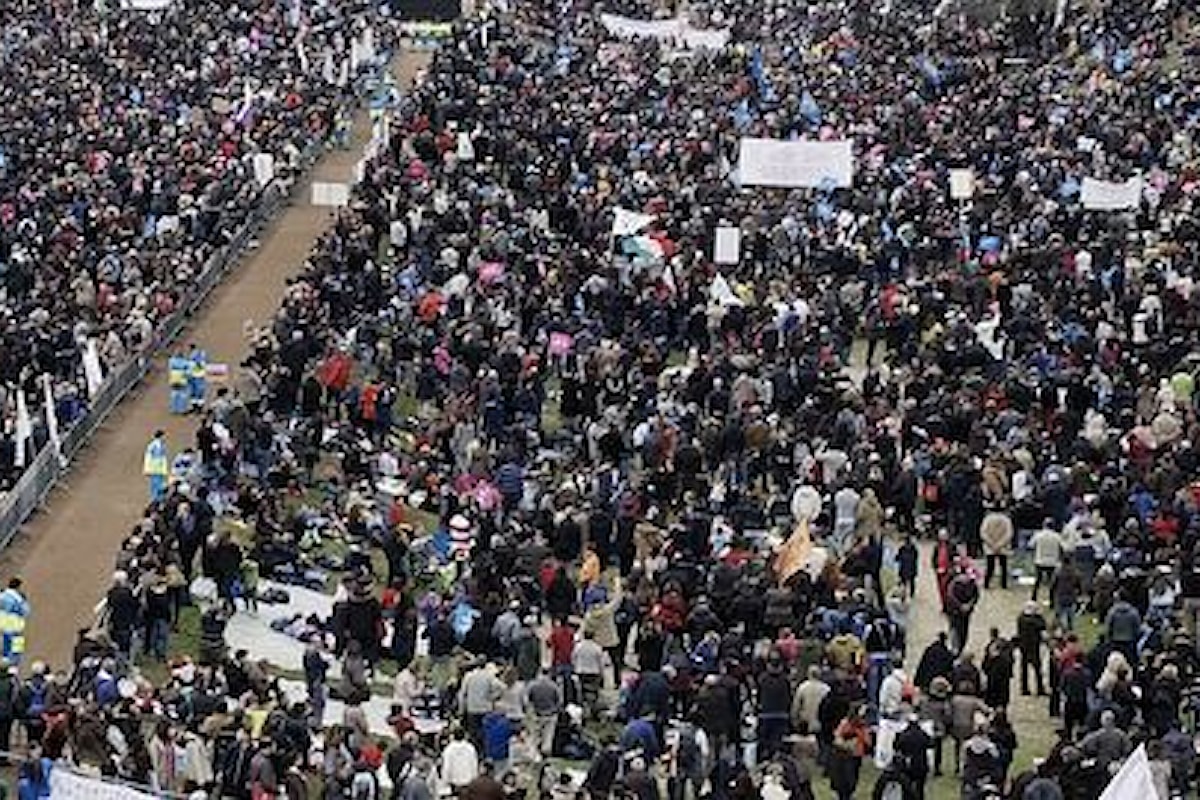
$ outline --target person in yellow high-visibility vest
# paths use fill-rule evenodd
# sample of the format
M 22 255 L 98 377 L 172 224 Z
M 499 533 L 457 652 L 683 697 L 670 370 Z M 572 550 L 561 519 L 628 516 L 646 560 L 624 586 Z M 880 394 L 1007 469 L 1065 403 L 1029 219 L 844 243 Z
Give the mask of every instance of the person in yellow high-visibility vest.
M 199 346 L 194 344 L 189 355 L 190 368 L 187 382 L 190 394 L 191 408 L 195 412 L 203 409 L 206 397 L 207 385 L 207 372 L 209 360 L 206 351 Z
M 163 499 L 168 484 L 169 468 L 168 455 L 164 432 L 160 430 L 155 432 L 154 436 L 145 449 L 143 465 L 143 474 L 148 478 L 150 498 L 152 502 L 157 502 Z
M 191 409 L 191 392 L 190 381 L 193 364 L 188 357 L 180 352 L 171 356 L 168 360 L 168 383 L 170 395 L 169 407 L 172 414 L 187 414 Z
M 18 578 L 14 578 L 9 581 L 8 586 L 0 595 L 0 654 L 11 664 L 18 664 L 25 650 L 25 636 L 26 622 L 30 609 L 29 603 L 21 591 L 22 581 Z

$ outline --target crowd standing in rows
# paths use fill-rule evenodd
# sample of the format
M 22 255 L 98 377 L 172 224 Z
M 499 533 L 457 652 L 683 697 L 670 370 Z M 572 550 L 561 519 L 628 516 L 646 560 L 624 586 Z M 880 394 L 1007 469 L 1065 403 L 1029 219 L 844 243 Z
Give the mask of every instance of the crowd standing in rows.
M 994 23 L 925 2 L 689 3 L 693 25 L 731 31 L 728 48 L 690 51 L 606 35 L 589 2 L 493 6 L 486 17 L 460 23 L 405 100 L 353 200 L 319 242 L 273 318 L 257 329 L 234 383 L 209 392 L 195 444 L 155 439 L 151 504 L 120 552 L 104 633 L 82 635 L 74 676 L 29 677 L 58 688 L 41 715 L 29 699 L 13 705 L 45 751 L 176 792 L 211 788 L 228 797 L 424 798 L 444 790 L 479 799 L 521 796 L 807 798 L 826 783 L 838 797 L 923 797 L 936 775 L 956 775 L 962 798 L 1094 799 L 1135 745 L 1145 743 L 1160 797 L 1187 794 L 1194 776 L 1192 729 L 1200 445 L 1196 414 L 1197 270 L 1195 124 L 1200 113 L 1195 14 L 1181 1 L 1100 3 L 1062 15 L 1016 6 Z M 743 136 L 853 138 L 857 165 L 852 189 L 787 192 L 737 186 L 737 141 Z M 246 651 L 227 652 L 230 614 L 269 614 L 284 585 L 335 591 L 331 617 L 277 620 L 305 649 L 300 693 Z M 129 670 L 130 658 L 163 659 L 197 576 L 207 581 L 198 650 L 157 687 Z M 1023 738 L 1007 713 L 1019 692 L 1041 696 L 1060 738 L 1036 761 L 1016 759 Z M 1137 172 L 1148 178 L 1140 207 L 1128 213 L 1084 211 L 1078 195 L 1083 177 L 1123 179 Z M 1030 594 L 1020 617 L 970 624 L 985 592 Z M 716 268 L 710 254 L 719 224 L 742 228 L 741 262 Z M 948 169 L 973 168 L 980 188 L 969 205 L 949 199 Z M 654 216 L 638 238 L 611 235 L 616 207 Z M 945 612 L 945 632 L 926 642 L 909 641 L 932 606 Z M 366 717 L 384 684 L 393 709 L 383 738 Z M 583 763 L 583 785 L 555 777 L 553 756 Z M 647 19 L 655 10 L 631 1 L 608 9 Z

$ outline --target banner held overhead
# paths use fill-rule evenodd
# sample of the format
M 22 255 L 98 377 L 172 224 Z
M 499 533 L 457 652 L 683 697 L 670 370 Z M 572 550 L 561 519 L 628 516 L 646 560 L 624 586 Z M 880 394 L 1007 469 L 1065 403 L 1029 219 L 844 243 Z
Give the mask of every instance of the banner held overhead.
M 852 184 L 854 170 L 852 141 L 847 140 L 822 142 L 812 141 L 788 141 L 754 138 L 743 138 L 740 143 L 738 170 L 742 186 L 760 186 L 780 188 L 849 188 Z

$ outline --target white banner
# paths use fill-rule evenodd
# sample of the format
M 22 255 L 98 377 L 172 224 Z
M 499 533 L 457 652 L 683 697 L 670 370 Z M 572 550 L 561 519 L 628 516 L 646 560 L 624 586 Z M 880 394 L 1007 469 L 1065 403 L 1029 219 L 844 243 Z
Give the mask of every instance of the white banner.
M 156 11 L 164 9 L 171 5 L 172 0 L 122 0 L 122 4 L 128 9 L 136 11 Z
M 16 450 L 14 461 L 15 467 L 24 467 L 27 462 L 27 451 L 31 443 L 33 430 L 32 420 L 27 407 L 24 390 L 22 386 L 18 384 L 16 388 L 16 415 L 14 435 Z
M 59 455 L 61 461 L 62 454 L 55 400 L 53 394 L 53 383 L 50 375 L 44 373 L 42 377 L 44 400 L 44 409 L 50 444 Z
M 90 337 L 86 343 L 82 356 L 82 364 L 88 391 L 89 397 L 95 397 L 102 387 L 104 378 L 95 339 Z
M 61 766 L 55 766 L 50 773 L 50 800 L 154 800 L 155 796 L 151 793 L 139 791 L 127 786 L 106 782 L 74 773 Z
M 349 205 L 350 188 L 348 184 L 340 183 L 313 182 L 312 188 L 311 204 L 315 206 L 337 207 Z
M 1081 198 L 1084 208 L 1092 210 L 1115 210 L 1136 209 L 1140 205 L 1144 182 L 1141 177 L 1134 177 L 1122 183 L 1103 181 L 1090 178 L 1084 178 L 1081 189 Z
M 739 227 L 721 226 L 716 229 L 714 245 L 714 262 L 719 265 L 736 265 L 740 262 L 741 232 Z
M 672 44 L 691 49 L 722 49 L 728 45 L 730 34 L 728 30 L 711 30 L 694 28 L 683 18 L 664 20 L 642 20 L 611 14 L 601 14 L 601 24 L 610 35 L 620 38 L 653 39 L 664 44 Z
M 852 141 L 846 140 L 824 142 L 810 141 L 787 141 L 744 137 L 740 142 L 738 170 L 741 185 L 786 188 L 821 188 L 827 186 L 846 188 L 852 185 L 854 170 Z
M 950 192 L 952 198 L 958 200 L 964 200 L 973 198 L 975 190 L 975 178 L 973 170 L 969 169 L 951 169 L 949 172 Z
M 255 176 L 260 188 L 264 188 L 270 184 L 274 178 L 274 168 L 275 160 L 273 155 L 268 153 L 259 153 L 254 156 L 253 165 Z

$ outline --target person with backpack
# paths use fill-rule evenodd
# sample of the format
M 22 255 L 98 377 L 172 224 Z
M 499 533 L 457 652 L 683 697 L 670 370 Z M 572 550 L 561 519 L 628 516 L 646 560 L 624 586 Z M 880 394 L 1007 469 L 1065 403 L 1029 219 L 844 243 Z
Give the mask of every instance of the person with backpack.
M 48 698 L 50 686 L 46 673 L 46 665 L 41 662 L 34 662 L 31 668 L 31 676 L 20 692 L 18 705 L 29 743 L 41 741 L 46 729 L 45 714 L 48 708 Z
M 709 743 L 705 732 L 700 727 L 689 722 L 684 721 L 668 730 L 666 735 L 667 751 L 667 800 L 698 800 L 701 796 L 701 790 L 708 776 L 708 767 L 710 755 Z
M 934 738 L 922 727 L 918 715 L 910 712 L 906 718 L 906 726 L 897 733 L 893 742 L 893 766 L 906 778 L 910 796 L 915 800 L 924 800 L 929 771 L 929 753 L 934 745 Z

